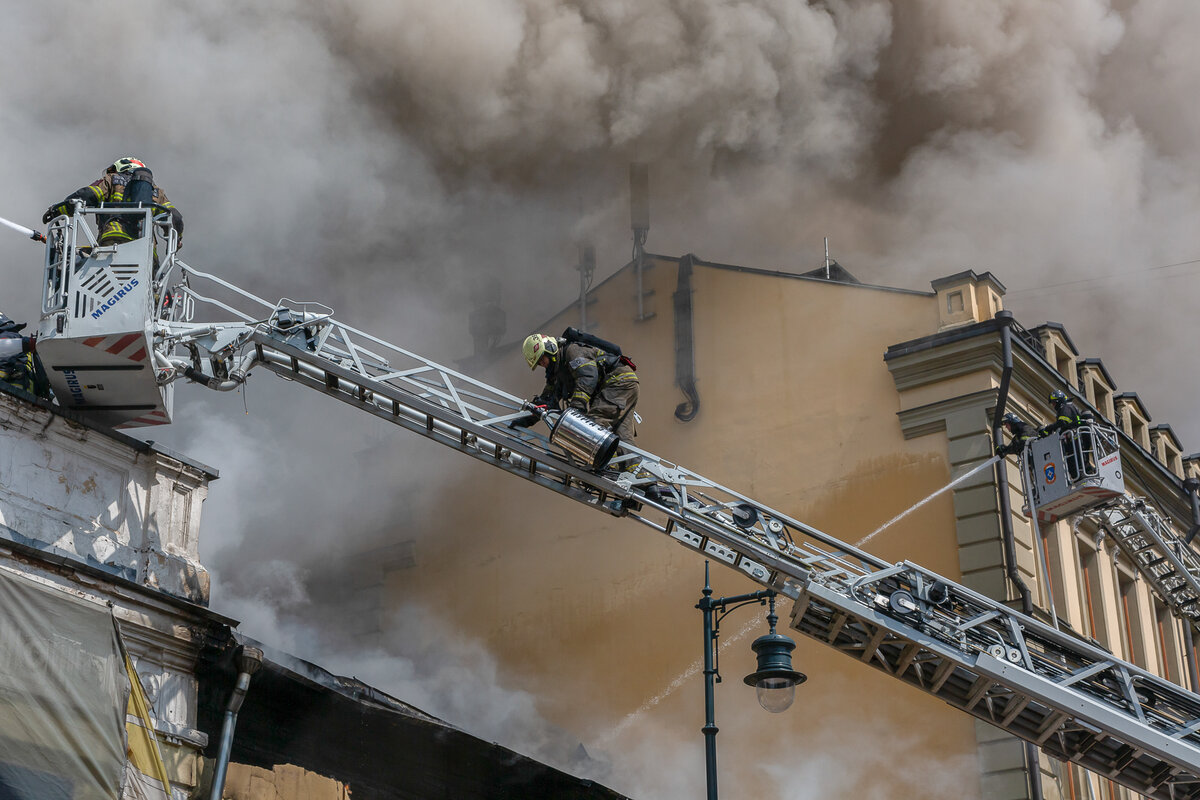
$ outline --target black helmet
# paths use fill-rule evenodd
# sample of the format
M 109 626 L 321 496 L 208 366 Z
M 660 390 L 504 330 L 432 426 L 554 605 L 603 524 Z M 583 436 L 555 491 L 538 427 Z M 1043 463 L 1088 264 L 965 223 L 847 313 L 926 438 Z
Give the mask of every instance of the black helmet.
M 1062 390 L 1052 390 L 1049 395 L 1049 402 L 1055 405 L 1067 402 L 1067 396 Z
M 14 333 L 19 332 L 26 327 L 26 323 L 17 324 L 1 312 L 0 313 L 0 333 L 12 332 Z
M 1002 424 L 1015 427 L 1022 421 L 1015 413 L 1009 412 L 1002 417 Z

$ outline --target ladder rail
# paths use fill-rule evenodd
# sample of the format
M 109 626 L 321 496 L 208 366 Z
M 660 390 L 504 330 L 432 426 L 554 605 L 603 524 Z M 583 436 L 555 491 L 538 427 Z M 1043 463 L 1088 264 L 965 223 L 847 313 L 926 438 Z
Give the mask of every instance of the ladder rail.
M 1200 619 L 1200 556 L 1179 537 L 1154 506 L 1145 500 L 1126 494 L 1113 503 L 1090 514 L 1113 538 L 1135 568 L 1180 617 L 1194 622 Z
M 645 450 L 622 444 L 642 458 L 639 473 L 596 474 L 576 463 L 537 432 L 505 427 L 507 422 L 524 413 L 520 398 L 327 317 L 303 323 L 323 329 L 316 335 L 261 322 L 249 325 L 240 345 L 258 365 L 609 515 L 629 517 L 794 599 L 790 627 L 1067 760 L 1074 761 L 1154 798 L 1200 797 L 1200 697 L 1094 646 L 912 563 L 892 564 Z M 278 308 L 254 298 L 269 315 Z
M 1148 791 L 1151 772 L 1168 763 L 1173 772 L 1160 785 L 1179 788 L 1200 764 L 1200 698 L 1101 649 L 906 561 L 892 566 L 875 557 L 847 558 L 856 549 L 780 513 L 776 519 L 791 527 L 799 541 L 787 543 L 744 530 L 722 516 L 725 504 L 679 506 L 655 501 L 540 450 L 541 444 L 511 439 L 503 432 L 460 416 L 454 409 L 406 393 L 403 388 L 381 384 L 365 395 L 370 378 L 262 334 L 255 335 L 267 367 L 359 406 L 374 405 L 377 414 L 499 467 L 578 501 L 619 516 L 622 512 L 603 507 L 607 498 L 638 498 L 644 510 L 627 515 L 740 570 L 763 585 L 772 586 L 797 601 L 792 628 L 841 649 L 858 649 L 859 658 L 1008 731 L 1107 774 L 1114 771 L 1104 748 L 1093 744 L 1082 754 L 1077 740 L 1088 731 L 1106 731 L 1111 748 L 1135 747 L 1141 755 L 1111 777 L 1140 791 Z M 881 610 L 879 600 L 899 591 L 912 591 L 918 599 L 925 588 L 945 585 L 956 607 L 941 613 L 931 604 L 918 621 Z M 936 684 L 927 673 L 888 668 L 887 647 L 914 646 L 909 664 L 950 663 L 949 672 Z M 819 634 L 809 618 L 822 603 L 844 618 L 833 641 Z M 722 488 L 683 469 L 676 473 L 712 493 Z M 980 689 L 957 697 L 965 682 Z M 836 550 L 823 550 L 832 541 Z

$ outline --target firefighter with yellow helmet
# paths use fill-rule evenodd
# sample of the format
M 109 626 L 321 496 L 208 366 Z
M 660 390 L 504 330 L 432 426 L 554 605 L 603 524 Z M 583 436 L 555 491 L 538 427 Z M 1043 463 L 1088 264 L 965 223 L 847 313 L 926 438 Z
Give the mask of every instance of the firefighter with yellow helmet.
M 71 214 L 73 210 L 72 200 L 82 200 L 87 206 L 114 205 L 154 204 L 170 211 L 172 224 L 181 240 L 183 232 L 182 216 L 155 182 L 152 173 L 142 160 L 132 157 L 123 157 L 111 164 L 99 179 L 67 196 L 61 203 L 51 206 L 43 215 L 43 223 L 48 223 L 57 216 Z M 141 237 L 140 220 L 130 215 L 109 215 L 98 218 L 101 245 L 121 244 Z
M 531 369 L 545 368 L 546 382 L 541 393 L 530 402 L 534 405 L 555 408 L 567 407 L 577 409 L 605 427 L 615 432 L 621 441 L 631 441 L 635 433 L 635 407 L 638 399 L 639 383 L 633 362 L 621 353 L 619 348 L 595 337 L 568 329 L 568 337 L 559 338 L 539 333 L 530 335 L 523 343 L 523 354 Z M 532 424 L 538 417 L 531 417 L 520 424 Z

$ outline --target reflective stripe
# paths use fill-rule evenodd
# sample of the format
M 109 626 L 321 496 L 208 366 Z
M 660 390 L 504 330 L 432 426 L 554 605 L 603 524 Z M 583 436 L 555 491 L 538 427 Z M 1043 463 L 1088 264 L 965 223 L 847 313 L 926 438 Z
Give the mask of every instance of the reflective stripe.
M 638 383 L 638 378 L 635 372 L 625 372 L 623 373 L 616 373 L 612 374 L 604 381 L 604 385 L 615 384 L 623 381 L 627 381 L 631 383 Z

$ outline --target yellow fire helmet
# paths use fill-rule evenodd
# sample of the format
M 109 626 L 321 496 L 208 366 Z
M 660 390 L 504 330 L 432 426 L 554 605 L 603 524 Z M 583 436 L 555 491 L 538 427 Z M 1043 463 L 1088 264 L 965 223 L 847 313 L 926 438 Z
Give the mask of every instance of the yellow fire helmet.
M 132 171 L 139 168 L 146 168 L 144 163 L 139 159 L 132 157 L 124 157 L 119 159 L 106 169 L 106 173 L 120 173 Z
M 531 369 L 535 369 L 542 355 L 548 355 L 552 357 L 557 353 L 559 348 L 557 340 L 553 337 L 542 334 L 532 334 L 526 338 L 523 344 L 523 354 Z

